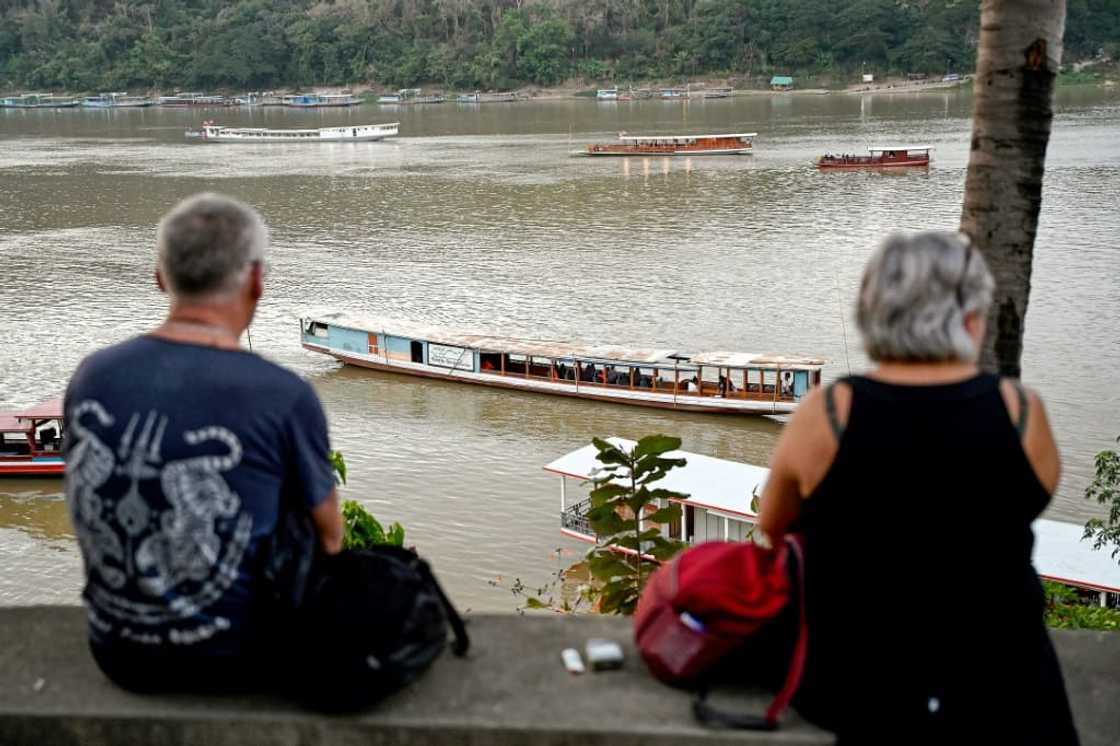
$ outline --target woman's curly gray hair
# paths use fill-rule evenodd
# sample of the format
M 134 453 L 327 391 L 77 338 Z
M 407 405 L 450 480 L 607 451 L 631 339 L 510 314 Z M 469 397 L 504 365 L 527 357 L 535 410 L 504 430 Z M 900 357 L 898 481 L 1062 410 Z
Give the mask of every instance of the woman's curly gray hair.
M 910 235 L 896 234 L 889 236 L 871 257 L 864 271 L 857 303 L 856 316 L 867 353 L 873 360 L 920 361 L 975 361 L 980 353 L 963 323 L 969 313 L 986 314 L 992 300 L 994 282 L 982 255 L 970 247 L 969 239 L 964 234 L 945 232 L 924 232 Z

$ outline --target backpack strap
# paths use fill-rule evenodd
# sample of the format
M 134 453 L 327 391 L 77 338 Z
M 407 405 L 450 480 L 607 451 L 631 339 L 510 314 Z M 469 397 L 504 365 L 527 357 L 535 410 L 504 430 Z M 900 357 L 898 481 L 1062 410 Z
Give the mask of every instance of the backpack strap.
M 1006 380 L 1010 382 L 1015 390 L 1018 399 L 1019 407 L 1019 415 L 1018 420 L 1015 424 L 1017 432 L 1021 438 L 1025 437 L 1029 420 L 1029 400 L 1025 390 L 1020 381 L 1014 378 L 1002 378 L 1001 380 Z
M 707 702 L 707 688 L 700 688 L 693 702 L 693 715 L 701 723 L 735 729 L 760 730 L 777 730 L 782 713 L 789 704 L 799 687 L 804 669 L 807 652 L 808 631 L 805 611 L 804 554 L 800 536 L 787 535 L 786 540 L 790 550 L 796 557 L 797 567 L 799 614 L 798 619 L 798 634 L 784 683 L 769 706 L 764 716 L 728 712 L 716 709 Z

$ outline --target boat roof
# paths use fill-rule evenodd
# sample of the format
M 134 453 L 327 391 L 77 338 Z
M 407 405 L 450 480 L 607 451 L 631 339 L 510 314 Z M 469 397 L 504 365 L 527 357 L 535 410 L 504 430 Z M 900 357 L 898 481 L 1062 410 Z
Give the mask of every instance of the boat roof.
M 1110 549 L 1094 550 L 1091 543 L 1082 539 L 1083 527 L 1078 524 L 1039 518 L 1032 525 L 1035 538 L 1033 564 L 1040 577 L 1090 590 L 1120 593 L 1120 563 L 1113 559 Z M 749 509 L 753 493 L 761 494 L 769 473 L 766 468 L 684 451 L 674 451 L 665 456 L 686 458 L 686 465 L 670 471 L 659 485 L 689 495 L 685 503 L 738 517 L 754 518 L 755 514 Z M 588 479 L 596 468 L 602 465 L 596 458 L 597 449 L 590 444 L 558 458 L 543 468 L 547 471 L 578 479 Z M 632 448 L 636 442 L 612 436 L 606 440 L 621 447 Z
M 683 355 L 674 348 L 642 348 L 592 343 L 568 339 L 536 339 L 489 333 L 466 332 L 441 326 L 396 319 L 357 316 L 346 312 L 307 315 L 309 320 L 361 331 L 386 333 L 395 336 L 454 346 L 473 348 L 486 352 L 497 352 L 563 360 L 576 359 L 613 364 L 628 363 L 691 370 L 698 364 L 736 368 L 758 367 L 815 370 L 827 363 L 823 358 L 735 352 L 714 352 Z
M 637 136 L 620 135 L 619 140 L 626 142 L 647 142 L 669 140 L 735 138 L 753 138 L 757 136 L 756 132 L 750 133 L 714 134 L 661 135 Z
M 735 368 L 747 368 L 756 366 L 767 367 L 780 367 L 784 369 L 807 369 L 814 370 L 823 366 L 828 361 L 822 358 L 793 356 L 774 354 L 763 354 L 721 351 L 694 354 L 690 358 L 690 362 L 695 365 L 713 366 Z
M 20 410 L 0 412 L 0 432 L 27 432 L 31 420 L 40 420 L 61 419 L 64 415 L 62 398 L 52 398 L 30 407 Z
M 675 349 L 637 348 L 609 345 L 597 345 L 569 340 L 530 339 L 503 335 L 464 332 L 434 325 L 384 318 L 363 318 L 343 312 L 309 316 L 311 320 L 367 332 L 379 332 L 401 337 L 454 346 L 473 348 L 488 352 L 502 352 L 510 354 L 565 359 L 576 359 L 617 363 L 623 361 L 640 364 L 659 364 L 673 366 L 673 361 L 668 357 L 677 353 Z
M 1120 593 L 1120 564 L 1111 555 L 1110 549 L 1093 550 L 1091 543 L 1082 539 L 1084 529 L 1081 525 L 1045 519 L 1039 519 L 1034 522 L 1035 543 L 1033 561 L 1040 576 L 1052 580 L 1093 590 L 1115 592 Z
M 868 147 L 868 151 L 873 153 L 887 151 L 929 151 L 933 149 L 933 146 L 925 145 L 891 145 L 887 146 Z
M 14 411 L 10 413 L 14 418 L 27 420 L 36 419 L 54 419 L 64 417 L 63 403 L 63 399 L 59 397 L 46 400 L 26 409 Z
M 28 425 L 17 418 L 12 413 L 6 412 L 0 412 L 0 433 L 25 433 L 28 429 Z
M 674 451 L 664 455 L 670 458 L 685 458 L 686 466 L 671 470 L 657 486 L 686 494 L 687 498 L 680 502 L 727 514 L 733 517 L 752 519 L 757 517 L 750 507 L 754 493 L 760 494 L 770 470 L 766 468 L 685 451 Z M 598 452 L 592 443 L 558 458 L 543 468 L 547 471 L 582 480 L 589 479 L 594 471 L 604 465 L 595 458 Z M 636 445 L 635 441 L 617 437 L 607 438 L 612 444 L 629 449 Z

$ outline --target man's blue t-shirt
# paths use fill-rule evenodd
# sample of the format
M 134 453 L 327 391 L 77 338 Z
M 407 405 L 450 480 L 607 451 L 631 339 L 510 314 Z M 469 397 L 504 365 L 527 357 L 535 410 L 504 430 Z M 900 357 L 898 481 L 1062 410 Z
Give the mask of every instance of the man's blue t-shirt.
M 259 618 L 263 589 L 260 574 L 262 544 L 276 528 L 280 503 L 312 509 L 334 490 L 325 417 L 313 389 L 296 375 L 251 353 L 140 337 L 90 355 L 74 374 L 66 394 L 66 496 L 84 560 L 86 579 L 83 595 L 88 611 L 91 641 L 97 648 L 223 656 L 244 654 L 271 620 Z

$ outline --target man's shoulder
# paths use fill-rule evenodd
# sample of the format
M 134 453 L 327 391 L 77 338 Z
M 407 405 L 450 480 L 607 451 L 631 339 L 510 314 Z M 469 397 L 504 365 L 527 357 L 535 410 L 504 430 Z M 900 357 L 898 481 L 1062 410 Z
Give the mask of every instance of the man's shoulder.
M 218 349 L 167 341 L 147 336 L 140 336 L 90 353 L 79 366 L 71 383 L 87 380 L 96 381 L 125 374 L 132 378 L 147 370 L 157 375 L 178 367 L 180 373 L 198 372 L 196 380 L 201 386 L 209 379 L 227 389 L 242 386 L 279 404 L 285 400 L 293 403 L 313 394 L 313 387 L 295 372 L 249 351 Z

